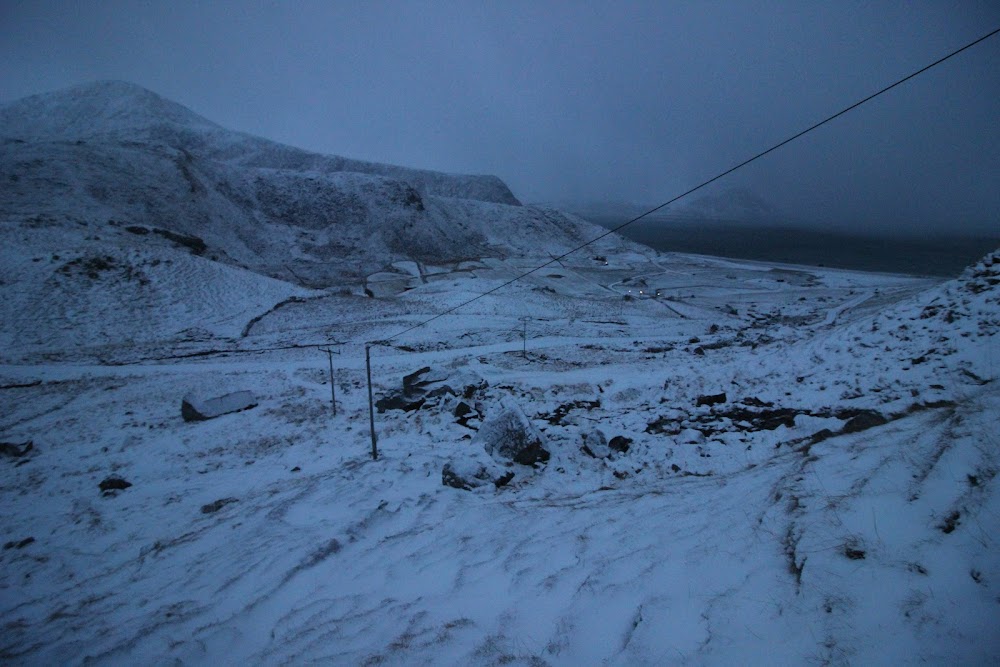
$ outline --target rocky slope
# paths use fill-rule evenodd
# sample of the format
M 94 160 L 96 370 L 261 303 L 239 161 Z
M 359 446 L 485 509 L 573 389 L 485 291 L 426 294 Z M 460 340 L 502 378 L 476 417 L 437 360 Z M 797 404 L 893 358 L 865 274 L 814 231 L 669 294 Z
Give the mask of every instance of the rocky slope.
M 0 221 L 5 231 L 18 226 L 56 226 L 119 245 L 134 246 L 135 228 L 157 229 L 198 239 L 201 256 L 305 286 L 321 288 L 358 280 L 402 259 L 439 264 L 487 256 L 565 249 L 601 232 L 584 222 L 551 210 L 523 207 L 500 179 L 492 176 L 453 175 L 317 154 L 225 129 L 143 88 L 122 82 L 100 82 L 24 99 L 0 108 L 0 183 Z

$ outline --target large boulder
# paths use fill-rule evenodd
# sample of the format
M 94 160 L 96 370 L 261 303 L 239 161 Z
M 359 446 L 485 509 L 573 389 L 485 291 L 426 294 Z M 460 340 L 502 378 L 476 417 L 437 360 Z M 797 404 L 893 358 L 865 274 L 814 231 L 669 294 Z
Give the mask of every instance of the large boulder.
M 253 393 L 249 391 L 238 391 L 216 397 L 201 398 L 190 395 L 183 397 L 181 408 L 182 417 L 186 422 L 202 421 L 218 417 L 222 415 L 250 409 L 256 407 L 258 403 Z
M 430 367 L 424 367 L 403 377 L 402 382 L 403 390 L 404 394 L 410 396 L 427 393 L 432 387 L 448 379 L 449 374 L 441 369 L 433 369 Z
M 544 447 L 544 438 L 516 403 L 511 398 L 504 398 L 489 411 L 485 420 L 473 440 L 473 444 L 482 446 L 485 451 L 493 457 L 515 462 L 524 465 L 535 465 L 549 460 L 550 454 Z

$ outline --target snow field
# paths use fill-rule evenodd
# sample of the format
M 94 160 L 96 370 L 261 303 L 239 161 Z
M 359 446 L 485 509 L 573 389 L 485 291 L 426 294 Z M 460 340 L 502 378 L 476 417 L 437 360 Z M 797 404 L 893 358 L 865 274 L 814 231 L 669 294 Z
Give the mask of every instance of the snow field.
M 882 663 L 892 661 L 989 662 L 1000 650 L 992 619 L 997 604 L 995 419 L 1000 397 L 988 377 L 996 340 L 995 291 L 968 292 L 968 280 L 945 284 L 869 315 L 851 294 L 830 292 L 810 318 L 814 330 L 746 318 L 708 335 L 710 320 L 665 319 L 654 301 L 633 302 L 621 315 L 628 337 L 586 321 L 529 341 L 531 356 L 521 359 L 519 338 L 487 343 L 488 335 L 511 325 L 520 309 L 547 309 L 553 296 L 527 287 L 476 308 L 477 334 L 461 340 L 463 327 L 451 320 L 372 353 L 377 395 L 396 387 L 402 375 L 424 365 L 472 371 L 489 380 L 488 399 L 512 396 L 543 431 L 553 458 L 540 470 L 517 465 L 511 485 L 465 492 L 440 485 L 443 462 L 466 454 L 471 430 L 454 423 L 445 403 L 375 415 L 381 459 L 370 461 L 362 348 L 352 343 L 336 361 L 341 416 L 331 417 L 324 356 L 305 350 L 121 366 L 5 366 L 4 385 L 43 380 L 39 386 L 3 390 L 5 439 L 36 442 L 28 464 L 6 466 L 4 534 L 36 542 L 4 552 L 2 616 L 10 638 L 1 649 L 8 660 L 37 664 L 91 659 L 102 664 L 145 662 L 444 664 Z M 196 425 L 180 421 L 179 400 L 186 392 L 254 390 L 260 406 Z M 296 321 L 315 326 L 323 301 L 274 310 L 247 339 L 289 336 Z M 634 439 L 628 453 L 594 460 L 580 451 L 579 432 L 592 427 Z M 774 430 L 727 416 L 739 408 L 761 411 L 745 398 L 796 411 Z M 839 435 L 848 422 L 825 409 L 877 410 L 889 423 Z M 750 331 L 758 345 L 727 344 L 695 354 L 689 338 L 696 327 L 702 345 Z M 114 473 L 134 486 L 103 498 L 96 485 Z M 400 297 L 409 305 L 437 295 L 435 282 Z M 726 404 L 697 407 L 699 395 L 727 391 Z M 917 365 L 912 360 L 945 335 L 951 342 Z M 835 435 L 813 441 L 823 428 Z

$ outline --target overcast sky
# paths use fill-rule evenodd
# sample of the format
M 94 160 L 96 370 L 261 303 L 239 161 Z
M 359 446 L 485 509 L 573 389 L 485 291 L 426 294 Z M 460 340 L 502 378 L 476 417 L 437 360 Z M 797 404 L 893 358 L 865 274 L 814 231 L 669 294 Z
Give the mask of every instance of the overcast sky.
M 96 79 L 123 79 L 145 86 L 223 125 L 315 151 L 452 172 L 495 173 L 524 201 L 599 200 L 661 202 L 1000 25 L 1000 3 L 995 1 L 883 2 L 501 2 L 152 2 L 0 0 L 0 102 Z M 726 180 L 722 187 L 747 187 L 795 218 L 890 231 L 939 229 L 996 232 L 1000 227 L 1000 40 L 1000 35 Z

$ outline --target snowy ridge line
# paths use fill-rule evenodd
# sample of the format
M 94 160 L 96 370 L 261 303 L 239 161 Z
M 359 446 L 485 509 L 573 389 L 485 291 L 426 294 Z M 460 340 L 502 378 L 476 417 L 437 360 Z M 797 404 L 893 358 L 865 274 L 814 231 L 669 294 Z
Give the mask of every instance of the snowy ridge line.
M 382 343 L 393 339 L 429 323 L 539 271 L 582 249 L 595 243 L 713 183 L 794 141 L 904 83 L 922 74 L 999 33 L 1000 26 L 990 32 L 900 79 L 891 84 L 829 116 L 807 128 L 766 149 L 663 203 L 633 218 L 554 258 L 547 262 L 469 300 L 442 312 L 422 322 L 374 343 Z

